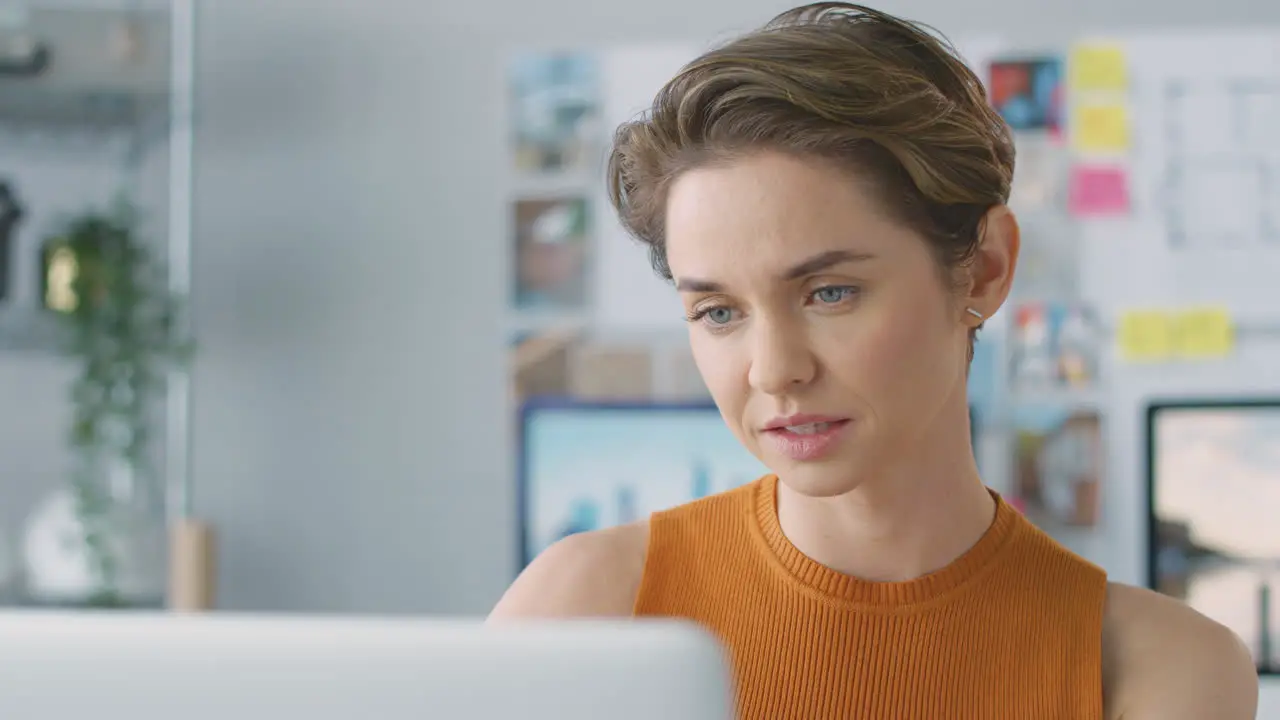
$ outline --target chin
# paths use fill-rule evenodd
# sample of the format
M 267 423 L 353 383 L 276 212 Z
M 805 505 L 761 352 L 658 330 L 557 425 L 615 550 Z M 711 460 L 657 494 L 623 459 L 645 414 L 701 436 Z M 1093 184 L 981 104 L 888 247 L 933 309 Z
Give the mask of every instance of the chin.
M 865 473 L 847 463 L 790 463 L 774 464 L 779 481 L 791 491 L 804 496 L 816 498 L 826 498 L 844 495 L 858 488 L 865 478 Z

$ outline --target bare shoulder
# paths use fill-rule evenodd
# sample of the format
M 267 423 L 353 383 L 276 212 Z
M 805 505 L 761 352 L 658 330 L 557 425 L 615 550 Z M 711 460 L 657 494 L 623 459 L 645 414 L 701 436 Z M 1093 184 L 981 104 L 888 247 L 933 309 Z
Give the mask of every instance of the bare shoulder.
M 1110 720 L 1197 720 L 1211 717 L 1220 720 L 1255 720 L 1259 685 L 1255 665 L 1248 650 L 1233 632 L 1175 599 L 1143 588 L 1112 583 L 1108 585 L 1103 634 L 1103 671 L 1108 710 Z
M 631 615 L 643 572 L 649 533 L 647 520 L 622 526 L 572 535 L 553 544 L 536 557 L 507 590 L 489 616 L 490 621 L 523 618 L 624 617 Z

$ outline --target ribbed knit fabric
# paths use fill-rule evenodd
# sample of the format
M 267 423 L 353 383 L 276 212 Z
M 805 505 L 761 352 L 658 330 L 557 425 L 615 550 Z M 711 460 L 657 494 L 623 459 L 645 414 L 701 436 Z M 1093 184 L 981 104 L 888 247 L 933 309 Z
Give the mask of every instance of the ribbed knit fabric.
M 907 582 L 870 582 L 832 571 L 799 552 L 782 533 L 776 513 L 776 477 L 771 477 L 652 516 L 648 554 L 635 609 L 636 615 L 681 617 L 697 621 L 716 633 L 727 646 L 734 668 L 740 719 L 761 720 L 844 718 L 870 720 L 1102 720 L 1101 640 L 1106 581 L 1104 572 L 1060 546 L 998 497 L 995 521 L 977 544 L 945 569 Z

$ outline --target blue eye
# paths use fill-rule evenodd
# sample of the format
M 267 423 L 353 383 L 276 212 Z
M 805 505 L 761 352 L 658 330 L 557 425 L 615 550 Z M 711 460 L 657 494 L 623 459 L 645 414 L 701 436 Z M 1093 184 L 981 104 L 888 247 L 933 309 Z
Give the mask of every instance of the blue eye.
M 732 323 L 735 319 L 735 312 L 730 306 L 712 306 L 694 310 L 685 317 L 688 322 L 700 322 L 711 328 L 722 328 Z
M 733 314 L 731 309 L 724 307 L 715 307 L 707 310 L 705 316 L 713 325 L 722 325 L 731 322 L 733 318 Z
M 835 304 L 847 299 L 856 292 L 856 288 L 845 286 L 828 286 L 816 290 L 812 295 L 815 299 L 824 304 Z

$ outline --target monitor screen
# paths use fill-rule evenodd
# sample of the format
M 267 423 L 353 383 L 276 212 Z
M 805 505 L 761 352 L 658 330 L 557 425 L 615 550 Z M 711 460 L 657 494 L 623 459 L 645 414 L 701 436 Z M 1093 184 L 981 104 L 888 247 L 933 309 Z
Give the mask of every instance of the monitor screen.
M 1252 651 L 1260 672 L 1272 675 L 1280 666 L 1280 636 L 1276 635 L 1280 596 L 1280 457 L 1280 398 L 1270 401 L 1170 403 L 1153 405 L 1147 414 L 1149 523 L 1148 582 L 1153 589 L 1182 600 L 1198 611 L 1234 630 Z
M 535 399 L 524 404 L 521 414 L 518 485 L 520 554 L 522 568 L 554 541 L 577 532 L 614 526 L 645 518 L 654 511 L 666 509 L 755 480 L 769 470 L 744 448 L 727 427 L 714 403 L 665 404 L 594 402 L 553 399 Z M 975 433 L 979 418 L 971 406 L 970 419 Z
M 524 565 L 554 541 L 573 533 L 623 524 L 646 517 L 651 513 L 742 485 L 767 473 L 763 465 L 741 445 L 724 422 L 714 403 L 673 405 L 546 401 L 528 403 L 522 410 L 520 460 L 521 559 Z

